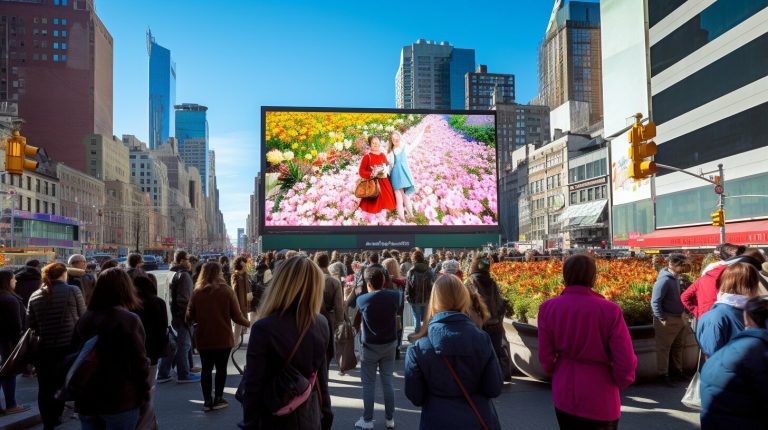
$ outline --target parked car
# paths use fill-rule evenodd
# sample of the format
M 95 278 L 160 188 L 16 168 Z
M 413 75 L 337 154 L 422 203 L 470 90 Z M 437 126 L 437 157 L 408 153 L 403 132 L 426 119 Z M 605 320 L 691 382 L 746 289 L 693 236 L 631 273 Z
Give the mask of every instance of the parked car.
M 144 255 L 143 258 L 143 269 L 146 271 L 158 270 L 158 263 L 154 255 Z

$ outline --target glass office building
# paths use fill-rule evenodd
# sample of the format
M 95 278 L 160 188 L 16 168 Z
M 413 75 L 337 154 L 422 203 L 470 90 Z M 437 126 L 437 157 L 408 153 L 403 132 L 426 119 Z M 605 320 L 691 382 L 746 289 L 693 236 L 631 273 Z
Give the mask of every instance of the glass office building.
M 193 166 L 197 168 L 200 174 L 202 182 L 202 190 L 205 195 L 208 195 L 209 180 L 209 137 L 207 117 L 207 107 L 197 104 L 186 103 L 175 106 L 175 136 L 178 141 L 178 146 L 180 155 L 185 164 Z
M 166 142 L 168 138 L 175 129 L 175 119 L 173 111 L 176 100 L 176 66 L 172 59 L 170 50 L 156 43 L 149 32 L 147 46 L 150 59 L 149 64 L 149 148 L 154 149 Z

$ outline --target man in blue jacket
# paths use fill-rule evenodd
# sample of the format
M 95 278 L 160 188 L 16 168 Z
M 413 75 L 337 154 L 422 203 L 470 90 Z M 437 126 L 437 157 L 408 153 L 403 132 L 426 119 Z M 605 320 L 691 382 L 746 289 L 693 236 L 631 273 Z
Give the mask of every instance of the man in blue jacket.
M 660 382 L 673 386 L 672 379 L 682 378 L 684 337 L 688 326 L 684 318 L 685 309 L 681 301 L 680 274 L 687 272 L 690 268 L 687 257 L 681 254 L 671 254 L 669 258 L 668 267 L 661 270 L 653 287 L 651 303 L 654 318 L 653 323 L 654 327 L 657 352 L 657 367 Z M 673 369 L 669 369 L 671 357 Z

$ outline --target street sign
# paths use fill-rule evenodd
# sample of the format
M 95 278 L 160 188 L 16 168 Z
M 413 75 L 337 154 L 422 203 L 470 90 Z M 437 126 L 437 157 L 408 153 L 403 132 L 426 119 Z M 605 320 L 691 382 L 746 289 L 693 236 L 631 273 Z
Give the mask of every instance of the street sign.
M 715 185 L 714 190 L 715 193 L 718 194 L 722 194 L 724 191 L 724 189 L 722 185 L 718 184 L 719 185 Z

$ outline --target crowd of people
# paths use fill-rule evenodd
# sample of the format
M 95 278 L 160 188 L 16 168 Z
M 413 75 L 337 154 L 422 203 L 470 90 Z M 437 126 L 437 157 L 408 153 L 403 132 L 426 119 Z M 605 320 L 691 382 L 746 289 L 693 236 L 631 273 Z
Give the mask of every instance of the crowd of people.
M 166 301 L 158 295 L 157 277 L 143 270 L 141 255 L 129 255 L 126 270 L 110 259 L 98 271 L 88 270 L 84 256 L 72 255 L 67 264 L 30 262 L 16 273 L 0 269 L 0 359 L 5 362 L 27 328 L 39 338 L 38 349 L 24 373 L 38 377 L 38 405 L 45 430 L 59 425 L 66 401 L 72 401 L 83 429 L 157 429 L 154 394 L 157 383 L 199 383 L 206 413 L 228 407 L 224 392 L 229 356 L 247 339 L 246 360 L 236 397 L 243 409 L 242 429 L 331 429 L 334 411 L 328 385 L 331 364 L 340 360 L 339 333 L 350 324 L 355 332 L 355 358 L 359 361 L 363 406 L 362 417 L 349 427 L 373 429 L 377 376 L 383 396 L 385 428 L 395 428 L 394 370 L 403 370 L 406 398 L 421 411 L 421 429 L 501 429 L 493 402 L 512 373 L 503 320 L 508 306 L 490 270 L 494 263 L 518 255 L 480 252 L 437 252 L 428 256 L 419 248 L 401 252 L 393 250 L 340 253 L 283 251 L 204 262 L 182 250 L 175 253 Z M 700 278 L 681 293 L 681 274 L 691 271 L 687 255 L 671 254 L 654 287 L 651 300 L 656 334 L 659 382 L 666 385 L 687 378 L 682 359 L 683 337 L 693 328 L 701 348 L 701 427 L 720 428 L 730 422 L 745 428 L 765 428 L 761 412 L 768 375 L 768 298 L 765 291 L 766 258 L 759 250 L 727 245 L 720 248 L 721 260 L 705 267 Z M 592 255 L 578 254 L 566 257 L 563 266 L 564 293 L 541 304 L 538 316 L 539 347 L 538 360 L 551 378 L 555 415 L 561 429 L 617 429 L 621 409 L 620 392 L 634 382 L 637 359 L 620 307 L 594 292 L 598 269 Z M 5 401 L 5 415 L 29 410 L 15 400 L 16 374 L 0 379 Z M 75 388 L 68 378 L 84 353 L 98 364 Z M 414 333 L 404 337 L 405 315 L 412 314 Z M 200 367 L 195 366 L 194 351 L 199 354 Z

